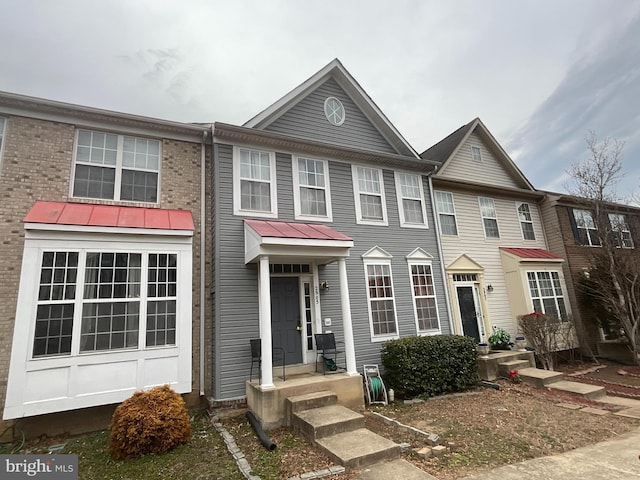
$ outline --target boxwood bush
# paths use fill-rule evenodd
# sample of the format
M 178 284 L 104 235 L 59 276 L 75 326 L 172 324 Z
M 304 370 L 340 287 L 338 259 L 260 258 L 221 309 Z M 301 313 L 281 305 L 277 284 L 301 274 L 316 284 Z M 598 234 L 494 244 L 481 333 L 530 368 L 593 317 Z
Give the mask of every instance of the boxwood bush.
M 477 342 L 471 337 L 452 335 L 441 335 L 437 336 L 410 337 L 389 341 L 382 347 L 381 355 L 385 373 L 384 378 L 387 388 L 393 388 L 398 395 L 405 398 L 420 396 L 428 397 L 472 388 L 478 384 Z

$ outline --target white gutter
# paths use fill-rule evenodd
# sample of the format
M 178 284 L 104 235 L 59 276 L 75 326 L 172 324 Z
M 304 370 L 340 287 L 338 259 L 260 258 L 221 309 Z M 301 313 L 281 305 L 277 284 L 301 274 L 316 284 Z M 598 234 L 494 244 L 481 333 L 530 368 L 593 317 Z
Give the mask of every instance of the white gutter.
M 201 185 L 200 208 L 201 212 L 200 219 L 200 349 L 199 378 L 200 396 L 205 396 L 205 389 L 204 385 L 205 379 L 205 336 L 204 332 L 205 326 L 205 314 L 206 304 L 205 285 L 206 245 L 205 241 L 206 237 L 206 174 L 205 161 L 206 141 L 209 131 L 207 130 L 203 132 L 201 150 Z
M 449 321 L 450 333 L 454 334 L 453 320 L 449 292 L 449 283 L 444 264 L 444 258 L 441 243 L 441 238 L 439 220 L 436 206 L 431 174 L 428 175 L 429 189 L 430 190 L 431 206 L 437 237 L 437 247 L 440 260 L 441 273 L 443 281 L 447 310 Z M 437 166 L 433 172 L 435 173 Z

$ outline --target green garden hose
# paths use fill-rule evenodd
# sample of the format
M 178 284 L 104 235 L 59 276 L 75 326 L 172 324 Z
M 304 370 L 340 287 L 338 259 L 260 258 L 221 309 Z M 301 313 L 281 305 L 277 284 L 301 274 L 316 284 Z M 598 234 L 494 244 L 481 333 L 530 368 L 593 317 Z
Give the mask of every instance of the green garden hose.
M 370 387 L 372 395 L 372 400 L 378 400 L 383 398 L 382 392 L 383 388 L 382 380 L 378 377 L 369 377 Z

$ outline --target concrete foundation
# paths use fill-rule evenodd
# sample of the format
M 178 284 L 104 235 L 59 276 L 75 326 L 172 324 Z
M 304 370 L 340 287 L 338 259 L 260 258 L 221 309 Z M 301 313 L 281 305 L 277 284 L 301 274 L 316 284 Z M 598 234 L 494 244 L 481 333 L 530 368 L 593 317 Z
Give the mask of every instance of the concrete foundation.
M 501 376 L 500 368 L 499 364 L 502 363 L 517 360 L 523 360 L 528 361 L 531 368 L 536 366 L 534 352 L 528 351 L 504 350 L 506 351 L 493 351 L 487 356 L 482 356 L 478 358 L 479 374 L 480 379 L 492 381 Z

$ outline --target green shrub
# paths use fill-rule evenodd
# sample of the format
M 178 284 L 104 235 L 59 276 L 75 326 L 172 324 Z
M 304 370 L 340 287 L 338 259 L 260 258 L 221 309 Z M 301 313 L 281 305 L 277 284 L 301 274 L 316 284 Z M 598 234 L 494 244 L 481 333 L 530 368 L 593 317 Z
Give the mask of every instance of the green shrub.
M 381 352 L 382 362 L 385 372 L 385 382 L 388 388 L 393 388 L 397 394 L 405 397 L 422 396 L 432 396 L 469 389 L 477 385 L 479 380 L 478 370 L 476 341 L 471 337 L 452 335 L 409 337 L 390 341 L 385 344 Z
M 117 460 L 140 457 L 150 453 L 158 454 L 163 453 L 189 441 L 191 437 L 191 427 L 185 403 L 181 396 L 167 385 L 156 387 L 148 391 L 135 392 L 132 396 L 117 407 L 113 415 L 110 427 L 109 450 L 112 456 Z

